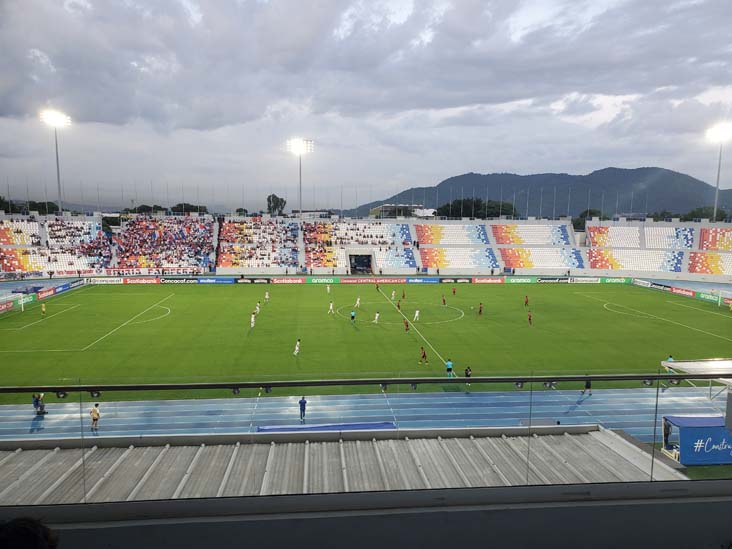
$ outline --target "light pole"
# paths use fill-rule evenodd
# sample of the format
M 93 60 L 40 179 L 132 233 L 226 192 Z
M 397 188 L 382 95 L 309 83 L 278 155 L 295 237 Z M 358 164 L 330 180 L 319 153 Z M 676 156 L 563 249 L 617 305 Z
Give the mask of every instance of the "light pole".
M 59 211 L 63 214 L 62 196 L 58 147 L 58 141 L 57 132 L 58 128 L 68 127 L 71 123 L 71 120 L 69 116 L 59 111 L 48 109 L 40 112 L 40 119 L 47 125 L 54 128 L 55 150 L 57 174 L 58 200 Z
M 292 138 L 287 141 L 287 150 L 298 157 L 299 163 L 299 216 L 302 220 L 302 156 L 314 151 L 314 141 L 300 138 Z
M 721 168 L 722 152 L 723 144 L 731 139 L 732 139 L 732 122 L 721 122 L 712 127 L 707 130 L 706 135 L 707 139 L 713 143 L 719 144 L 719 149 L 718 164 L 715 195 L 712 222 L 716 222 L 717 211 Z

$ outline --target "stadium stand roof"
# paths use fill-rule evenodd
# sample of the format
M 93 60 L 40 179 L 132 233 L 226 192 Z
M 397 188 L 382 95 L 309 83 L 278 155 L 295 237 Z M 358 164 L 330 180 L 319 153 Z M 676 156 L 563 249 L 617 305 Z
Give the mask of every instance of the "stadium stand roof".
M 241 437 L 239 442 L 230 443 L 231 437 L 206 437 L 207 443 L 186 443 L 140 446 L 120 444 L 120 440 L 99 438 L 83 451 L 79 448 L 22 448 L 0 452 L 0 500 L 6 505 L 175 499 L 211 497 L 489 487 L 533 484 L 561 484 L 648 481 L 653 457 L 619 435 L 596 425 L 584 426 L 558 426 L 531 428 L 508 428 L 389 431 L 360 431 L 260 434 Z M 653 469 L 654 480 L 687 480 L 683 474 L 656 458 Z
M 732 359 L 722 358 L 717 358 L 713 359 L 662 361 L 662 365 L 665 369 L 673 371 L 678 371 L 690 374 L 711 374 L 718 373 L 722 374 L 732 371 Z M 727 385 L 732 386 L 732 379 L 726 378 L 719 378 L 718 381 Z

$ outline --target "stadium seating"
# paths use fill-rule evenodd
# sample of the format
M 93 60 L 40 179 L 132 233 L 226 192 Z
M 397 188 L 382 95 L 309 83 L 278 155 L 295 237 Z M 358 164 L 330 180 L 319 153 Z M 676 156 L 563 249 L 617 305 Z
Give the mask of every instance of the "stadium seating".
M 699 249 L 704 250 L 727 251 L 732 251 L 732 228 L 718 228 L 702 228 L 700 232 L 700 238 Z
M 572 244 L 567 225 L 511 224 L 490 224 L 494 240 L 497 244 L 522 245 L 520 244 L 537 245 L 568 246 Z
M 35 221 L 17 220 L 9 220 L 0 220 L 0 245 L 5 246 L 40 246 L 41 242 L 39 223 Z
M 320 247 L 312 247 L 305 252 L 306 264 L 307 268 L 318 268 L 339 269 L 348 268 L 348 260 L 344 249 L 330 246 L 322 246 Z
M 609 250 L 604 249 L 591 249 L 587 251 L 591 269 L 620 270 L 655 271 L 668 272 L 681 272 L 683 257 L 683 252 L 679 251 L 646 250 L 620 249 Z
M 573 269 L 581 269 L 585 267 L 580 250 L 575 249 L 554 247 L 556 248 L 500 248 L 501 258 L 506 268 L 550 268 Z
M 21 272 L 60 271 L 81 271 L 108 265 L 108 259 L 93 255 L 87 256 L 77 252 L 39 248 L 0 248 L 0 264 L 2 271 L 9 272 L 23 271 Z
M 416 240 L 421 244 L 444 245 L 473 245 L 490 244 L 485 224 L 415 224 Z
M 213 250 L 213 222 L 210 218 L 188 217 L 168 217 L 160 218 L 139 217 L 129 220 L 122 230 L 120 237 L 115 239 L 118 249 L 118 268 L 205 267 L 209 264 L 209 255 Z
M 651 249 L 689 249 L 693 247 L 694 239 L 694 228 L 688 227 L 654 227 L 644 227 L 646 248 Z
M 732 276 L 732 254 L 726 254 L 711 252 L 690 252 L 688 271 L 693 274 L 722 275 Z
M 434 269 L 450 268 L 455 269 L 464 269 L 467 271 L 474 269 L 499 268 L 499 264 L 494 252 L 491 248 L 419 248 L 422 263 L 424 267 Z
M 52 248 L 59 247 L 74 247 L 86 242 L 90 242 L 96 238 L 101 231 L 101 223 L 89 221 L 71 221 L 58 218 L 48 222 L 46 226 L 48 246 Z
M 270 268 L 297 268 L 299 264 L 298 242 L 299 228 L 298 223 L 275 220 L 263 220 L 259 218 L 253 218 L 247 221 L 227 220 L 221 226 L 219 233 L 219 246 L 217 260 L 217 267 Z
M 394 270 L 408 269 L 413 270 L 418 266 L 412 248 L 387 248 L 383 249 L 374 250 L 374 255 L 376 268 L 388 273 Z
M 587 236 L 590 242 L 590 246 L 603 248 L 607 247 L 614 248 L 640 248 L 640 231 L 638 227 L 630 226 L 595 226 L 587 224 Z

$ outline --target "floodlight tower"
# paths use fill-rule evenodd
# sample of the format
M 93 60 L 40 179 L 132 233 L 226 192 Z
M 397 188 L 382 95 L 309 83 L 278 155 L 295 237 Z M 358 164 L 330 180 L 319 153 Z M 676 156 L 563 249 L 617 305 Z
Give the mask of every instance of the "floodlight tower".
M 732 139 L 732 122 L 721 122 L 707 130 L 706 135 L 707 139 L 713 143 L 719 144 L 718 168 L 717 172 L 715 196 L 712 221 L 716 222 L 721 168 L 722 154 L 723 144 L 731 139 Z
M 54 129 L 55 149 L 57 174 L 58 200 L 59 211 L 63 214 L 62 197 L 58 144 L 57 129 L 69 126 L 71 123 L 71 118 L 62 112 L 55 110 L 47 109 L 40 112 L 40 119 L 47 125 Z
M 302 156 L 314 151 L 314 141 L 301 138 L 292 138 L 287 141 L 286 145 L 289 152 L 298 157 L 299 163 L 299 216 L 302 220 Z

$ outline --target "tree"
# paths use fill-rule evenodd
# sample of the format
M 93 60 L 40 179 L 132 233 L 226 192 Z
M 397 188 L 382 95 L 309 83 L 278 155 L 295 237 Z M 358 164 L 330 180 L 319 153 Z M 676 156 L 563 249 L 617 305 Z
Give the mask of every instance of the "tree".
M 235 210 L 238 216 L 246 216 L 248 215 L 248 211 L 246 208 L 240 207 Z
M 587 218 L 594 218 L 598 217 L 602 220 L 607 220 L 610 218 L 605 215 L 598 209 L 588 209 L 590 210 L 585 210 L 579 214 L 579 216 L 573 219 L 574 229 L 580 231 L 584 231 Z
M 179 203 L 171 207 L 171 211 L 176 213 L 181 212 L 183 213 L 192 212 L 208 213 L 206 205 L 197 205 L 186 203 Z
M 271 215 L 282 215 L 286 204 L 286 199 L 281 198 L 274 194 L 270 194 L 267 198 L 267 212 Z
M 164 212 L 165 208 L 159 205 L 155 205 L 151 206 L 145 204 L 141 204 L 133 208 L 125 208 L 122 213 L 138 213 L 142 214 L 151 213 L 158 211 Z
M 681 221 L 692 221 L 695 219 L 712 219 L 714 211 L 712 206 L 706 206 L 704 207 L 696 208 L 681 217 Z M 724 221 L 728 214 L 722 209 L 718 207 L 716 221 Z
M 659 212 L 652 212 L 648 217 L 652 218 L 655 221 L 662 221 L 666 219 L 677 218 L 681 218 L 680 214 L 674 213 L 667 210 L 663 210 Z
M 438 207 L 435 214 L 440 217 L 474 217 L 479 219 L 496 218 L 502 215 L 512 215 L 513 209 L 513 204 L 508 202 L 500 202 L 491 200 L 485 201 L 479 198 L 473 199 L 457 199 L 450 203 L 444 204 Z

